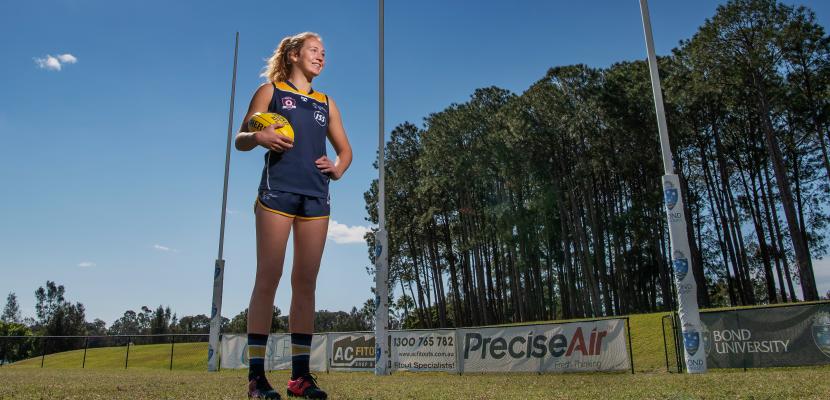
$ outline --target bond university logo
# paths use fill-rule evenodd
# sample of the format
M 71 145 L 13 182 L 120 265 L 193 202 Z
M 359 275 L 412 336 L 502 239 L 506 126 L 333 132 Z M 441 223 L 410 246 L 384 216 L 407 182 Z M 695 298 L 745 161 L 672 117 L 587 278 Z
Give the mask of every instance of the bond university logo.
M 684 347 L 686 351 L 690 356 L 694 356 L 697 352 L 700 346 L 700 333 L 696 331 L 693 327 L 689 326 L 683 334 Z
M 688 260 L 685 256 L 681 251 L 675 251 L 673 255 L 673 263 L 674 271 L 677 281 L 680 282 L 685 278 L 688 272 L 689 266 Z
M 830 358 L 830 313 L 826 312 L 817 312 L 813 319 L 812 332 L 813 340 L 821 352 Z
M 287 110 L 295 109 L 296 107 L 296 103 L 293 97 L 286 96 L 281 99 L 282 105 L 282 109 Z
M 670 182 L 665 182 L 664 189 L 664 199 L 669 211 L 673 210 L 676 205 L 678 201 L 679 196 L 677 188 Z

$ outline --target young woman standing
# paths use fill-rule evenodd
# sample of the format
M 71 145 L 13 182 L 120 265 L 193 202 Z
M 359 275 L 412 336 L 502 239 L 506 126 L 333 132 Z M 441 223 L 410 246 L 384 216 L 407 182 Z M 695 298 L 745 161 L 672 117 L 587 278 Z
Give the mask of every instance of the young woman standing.
M 269 81 L 257 88 L 235 143 L 237 150 L 249 151 L 259 146 L 267 149 L 261 182 L 254 208 L 256 219 L 257 271 L 248 314 L 249 398 L 280 399 L 279 395 L 267 381 L 264 371 L 265 347 L 270 328 L 275 294 L 281 276 L 289 232 L 293 229 L 294 257 L 291 276 L 292 297 L 289 315 L 292 349 L 292 373 L 287 390 L 289 397 L 325 399 L 326 395 L 309 371 L 309 359 L 313 329 L 316 281 L 327 233 L 330 205 L 328 188 L 330 180 L 340 180 L 352 161 L 352 153 L 337 106 L 331 98 L 311 88 L 312 80 L 320 74 L 325 64 L 325 51 L 319 34 L 305 32 L 283 39 L 270 59 L 263 75 Z M 295 132 L 294 141 L 276 131 L 283 125 L 275 124 L 255 132 L 247 132 L 247 121 L 257 112 L 276 112 L 287 119 Z M 330 141 L 337 155 L 335 162 L 326 157 L 326 137 Z

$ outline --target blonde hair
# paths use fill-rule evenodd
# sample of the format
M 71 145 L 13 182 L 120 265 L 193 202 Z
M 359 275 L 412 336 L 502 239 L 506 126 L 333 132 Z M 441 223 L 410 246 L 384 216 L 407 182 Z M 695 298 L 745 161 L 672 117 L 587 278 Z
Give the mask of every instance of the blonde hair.
M 286 81 L 289 76 L 291 65 L 289 54 L 299 52 L 307 38 L 315 38 L 322 42 L 322 38 L 317 33 L 309 32 L 304 32 L 295 35 L 286 37 L 282 39 L 271 57 L 267 60 L 267 64 L 264 71 L 261 76 L 267 78 L 269 82 L 275 82 Z

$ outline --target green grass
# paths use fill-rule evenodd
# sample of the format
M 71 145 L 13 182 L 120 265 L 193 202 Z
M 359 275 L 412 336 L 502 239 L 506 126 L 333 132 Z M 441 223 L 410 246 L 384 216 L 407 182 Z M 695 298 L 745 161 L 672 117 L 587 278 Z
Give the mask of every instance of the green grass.
M 378 377 L 366 372 L 320 374 L 318 381 L 330 394 L 330 399 L 370 399 L 374 400 L 399 399 L 517 399 L 736 399 L 826 399 L 830 393 L 830 367 L 815 368 L 785 368 L 742 371 L 738 370 L 718 371 L 701 375 L 655 373 L 623 374 L 472 374 L 459 375 L 443 373 L 396 373 L 387 377 Z M 1 367 L 0 372 L 0 399 L 38 400 L 43 399 L 127 399 L 134 400 L 167 399 L 246 399 L 246 371 L 240 370 L 213 373 L 194 371 L 171 371 L 144 369 L 129 370 L 31 369 Z M 288 377 L 288 372 L 269 373 L 269 378 L 276 387 L 282 389 Z
M 85 366 L 84 364 L 84 349 L 46 355 L 43 361 L 43 368 L 78 368 L 101 369 L 124 369 L 125 365 L 127 346 L 93 348 L 87 349 Z M 131 369 L 135 368 L 154 369 L 170 369 L 171 344 L 155 344 L 151 345 L 131 345 L 127 367 Z M 173 345 L 173 370 L 184 370 L 203 371 L 207 370 L 207 343 L 181 343 Z M 41 357 L 30 358 L 2 368 L 41 368 Z
M 396 373 L 388 377 L 379 377 L 363 372 L 320 374 L 319 381 L 334 399 L 563 399 L 578 398 L 631 399 L 707 399 L 740 398 L 751 399 L 830 398 L 830 366 L 739 370 L 715 370 L 703 375 L 671 374 L 666 372 L 661 321 L 666 312 L 630 316 L 632 350 L 636 374 L 620 373 L 522 374 L 502 374 Z M 47 355 L 41 370 L 39 357 L 0 368 L 0 399 L 245 399 L 246 370 L 231 370 L 214 373 L 205 372 L 207 343 L 176 343 L 173 370 L 169 372 L 170 344 L 130 346 L 129 370 L 124 369 L 126 346 L 88 349 L 85 369 L 80 369 L 84 350 Z M 268 373 L 274 385 L 282 388 L 287 377 L 286 371 Z

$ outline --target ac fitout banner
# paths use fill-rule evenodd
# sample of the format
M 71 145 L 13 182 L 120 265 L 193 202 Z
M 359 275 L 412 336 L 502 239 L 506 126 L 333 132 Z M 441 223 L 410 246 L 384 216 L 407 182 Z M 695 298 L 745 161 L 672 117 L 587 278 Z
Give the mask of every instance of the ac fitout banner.
M 461 371 L 466 372 L 512 372 L 516 371 L 535 372 L 606 371 L 626 370 L 630 368 L 630 360 L 626 345 L 625 328 L 625 319 L 609 319 L 603 320 L 552 325 L 540 325 L 497 328 L 460 329 L 458 334 L 461 364 Z
M 754 309 L 700 313 L 704 325 L 703 338 L 708 364 L 713 367 L 730 368 L 813 365 L 822 364 L 830 364 L 830 303 Z
M 366 333 L 331 333 L 328 337 L 329 341 L 330 367 L 333 370 L 373 371 L 375 367 L 375 336 L 371 331 Z
M 391 331 L 391 356 L 392 368 L 396 370 L 419 371 L 457 371 L 456 339 L 454 330 L 434 330 L 430 331 Z
M 221 339 L 221 368 L 230 369 L 248 368 L 247 335 L 240 334 L 238 335 L 223 335 Z M 279 370 L 291 368 L 291 343 L 289 334 L 270 334 L 266 345 L 265 370 Z M 327 359 L 326 355 L 327 345 L 327 336 L 318 334 L 313 336 L 311 350 L 309 368 L 314 371 L 326 371 Z

